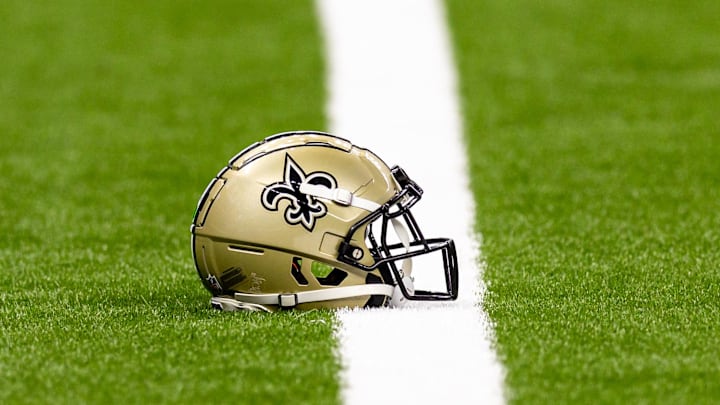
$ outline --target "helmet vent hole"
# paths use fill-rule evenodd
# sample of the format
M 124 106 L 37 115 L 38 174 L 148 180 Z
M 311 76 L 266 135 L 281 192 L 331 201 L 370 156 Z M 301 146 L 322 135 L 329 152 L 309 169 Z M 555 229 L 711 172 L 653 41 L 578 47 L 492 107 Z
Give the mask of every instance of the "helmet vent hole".
M 345 271 L 335 268 L 334 268 L 328 276 L 323 278 L 317 278 L 318 282 L 322 285 L 327 286 L 337 286 L 341 284 L 343 280 L 347 277 L 347 273 Z
M 222 285 L 228 288 L 232 287 L 242 282 L 248 278 L 240 267 L 231 267 L 223 272 L 220 278 Z
M 318 261 L 314 261 L 312 264 L 312 272 L 315 277 L 320 284 L 324 286 L 337 286 L 341 284 L 343 280 L 348 276 L 347 272 Z
M 302 258 L 298 257 L 293 257 L 291 268 L 291 273 L 292 275 L 299 285 L 308 285 L 308 281 L 302 273 L 301 271 L 302 265 Z

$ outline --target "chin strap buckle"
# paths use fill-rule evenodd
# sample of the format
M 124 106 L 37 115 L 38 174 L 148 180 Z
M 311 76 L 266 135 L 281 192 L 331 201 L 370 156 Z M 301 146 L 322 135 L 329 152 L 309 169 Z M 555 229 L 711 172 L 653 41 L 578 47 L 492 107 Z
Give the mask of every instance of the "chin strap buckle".
M 373 212 L 381 207 L 381 205 L 373 201 L 355 196 L 350 190 L 339 188 L 329 188 L 324 186 L 305 183 L 301 183 L 299 189 L 300 192 L 317 198 L 321 198 L 329 200 L 341 206 L 347 207 L 350 206 L 363 209 L 369 212 Z
M 353 199 L 353 194 L 349 190 L 338 188 L 334 188 L 334 194 L 332 200 L 340 205 L 347 206 L 351 206 Z
M 278 305 L 282 308 L 292 308 L 298 305 L 298 295 L 296 294 L 279 294 L 278 297 Z

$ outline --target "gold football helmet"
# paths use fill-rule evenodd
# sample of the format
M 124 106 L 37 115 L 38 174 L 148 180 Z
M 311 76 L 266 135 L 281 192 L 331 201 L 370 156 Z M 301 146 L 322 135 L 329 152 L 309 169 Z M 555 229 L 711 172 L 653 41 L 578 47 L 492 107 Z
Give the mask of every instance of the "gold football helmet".
M 270 311 L 293 308 L 301 309 L 398 305 L 406 300 L 455 300 L 458 292 L 457 261 L 453 240 L 445 238 L 425 239 L 409 209 L 421 198 L 423 190 L 398 167 L 390 168 L 371 151 L 356 146 L 344 139 L 320 132 L 290 132 L 272 136 L 247 148 L 232 158 L 209 184 L 199 201 L 191 228 L 193 257 L 202 283 L 212 294 L 211 302 L 214 308 L 226 310 L 255 310 Z M 411 262 L 412 257 L 434 253 L 441 256 L 444 269 L 445 291 L 437 292 L 414 290 Z

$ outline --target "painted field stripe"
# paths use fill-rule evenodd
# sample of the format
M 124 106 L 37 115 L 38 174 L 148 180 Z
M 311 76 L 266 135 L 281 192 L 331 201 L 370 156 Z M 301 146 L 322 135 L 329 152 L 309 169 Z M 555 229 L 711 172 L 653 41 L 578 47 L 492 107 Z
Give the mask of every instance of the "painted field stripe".
M 429 403 L 503 403 L 502 370 L 490 346 L 491 329 L 479 305 L 483 290 L 480 277 L 479 247 L 474 234 L 474 203 L 469 189 L 455 74 L 442 4 L 434 0 L 318 0 L 317 4 L 327 46 L 329 95 L 328 113 L 331 132 L 374 151 L 390 165 L 398 164 L 426 190 L 423 198 L 413 210 L 426 237 L 449 236 L 456 240 L 460 264 L 460 298 L 452 303 L 414 303 L 411 307 L 401 309 L 347 310 L 338 312 L 339 324 L 337 333 L 343 370 L 343 399 L 346 404 Z M 442 268 L 416 262 L 413 273 L 417 283 L 437 284 Z

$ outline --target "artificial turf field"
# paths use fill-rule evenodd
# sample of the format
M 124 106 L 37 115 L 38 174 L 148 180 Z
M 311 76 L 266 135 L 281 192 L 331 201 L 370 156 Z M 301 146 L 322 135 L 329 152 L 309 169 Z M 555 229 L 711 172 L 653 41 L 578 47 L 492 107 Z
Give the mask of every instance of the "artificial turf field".
M 510 397 L 520 403 L 704 403 L 720 401 L 720 46 L 720 2 L 653 1 L 643 5 L 624 1 L 476 2 L 450 1 L 451 18 L 461 79 L 479 230 L 483 232 L 489 291 L 484 305 L 496 327 L 497 345 L 507 373 Z
M 7 0 L 0 3 L 0 219 L 5 231 L 0 238 L 0 403 L 281 403 L 337 403 L 339 398 L 332 313 L 222 314 L 208 309 L 208 295 L 197 280 L 189 250 L 189 226 L 198 196 L 224 162 L 247 144 L 280 130 L 325 128 L 324 60 L 312 2 L 215 2 L 161 1 L 133 4 Z M 720 397 L 720 125 L 716 118 L 720 97 L 720 2 L 657 1 L 643 6 L 620 1 L 552 2 L 449 0 L 448 13 L 459 72 L 479 230 L 483 233 L 488 291 L 484 305 L 494 323 L 497 351 L 507 371 L 507 398 L 518 403 L 712 403 Z M 378 379 L 392 376 L 378 365 Z
M 301 397 L 308 403 L 335 403 L 338 393 L 331 313 L 221 314 L 209 309 L 209 295 L 199 284 L 190 253 L 189 229 L 196 203 L 206 184 L 235 153 L 259 138 L 289 128 L 323 128 L 323 67 L 312 5 L 308 2 L 162 2 L 2 1 L 0 11 L 0 53 L 5 61 L 0 64 L 0 183 L 2 222 L 0 301 L 0 403 L 44 402 L 63 403 L 290 403 Z

